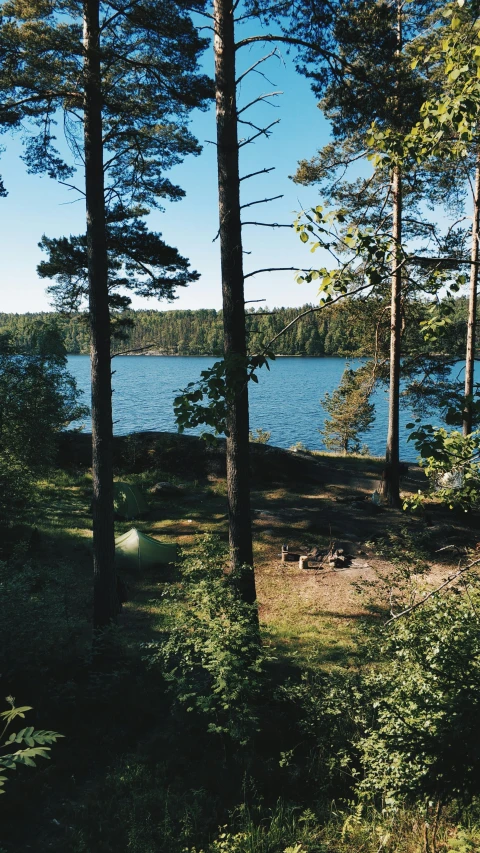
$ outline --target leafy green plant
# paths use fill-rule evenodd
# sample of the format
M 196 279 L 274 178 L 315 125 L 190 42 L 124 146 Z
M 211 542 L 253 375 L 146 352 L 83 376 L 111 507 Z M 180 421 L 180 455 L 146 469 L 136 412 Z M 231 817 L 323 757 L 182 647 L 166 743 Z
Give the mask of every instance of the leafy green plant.
M 480 708 L 480 645 L 479 622 L 480 589 L 476 580 L 471 579 L 462 590 L 454 589 L 442 596 L 437 595 L 408 615 L 393 622 L 381 636 L 378 649 L 381 667 L 375 665 L 365 677 L 364 686 L 372 698 L 373 715 L 367 723 L 364 734 L 357 740 L 364 775 L 358 787 L 363 794 L 381 795 L 385 807 L 394 809 L 404 802 L 445 802 L 454 797 L 464 803 L 479 792 L 480 751 L 477 734 L 477 721 Z
M 203 425 L 214 429 L 216 434 L 222 433 L 228 436 L 227 419 L 228 405 L 242 392 L 246 381 L 258 382 L 257 370 L 264 366 L 269 370 L 269 359 L 274 360 L 276 355 L 270 351 L 266 351 L 260 355 L 249 355 L 231 354 L 200 373 L 199 381 L 189 383 L 174 400 L 173 405 L 178 430 L 182 433 L 185 429 Z M 208 439 L 208 433 L 203 436 Z
M 35 759 L 42 758 L 49 758 L 50 744 L 55 743 L 62 735 L 56 732 L 43 730 L 36 731 L 32 725 L 16 732 L 10 733 L 7 739 L 1 746 L 0 759 L 0 771 L 14 770 L 20 765 L 35 767 Z M 31 706 L 15 707 L 14 698 L 10 696 L 5 699 L 10 706 L 8 710 L 0 713 L 0 718 L 5 725 L 0 735 L 0 739 L 2 740 L 13 721 L 18 718 L 24 719 L 26 712 L 32 710 Z M 2 789 L 8 777 L 0 774 L 0 794 L 5 793 Z M 23 746 L 13 752 L 4 752 L 16 746 Z
M 448 853 L 474 853 L 478 850 L 478 846 L 480 842 L 480 838 L 478 832 L 471 831 L 467 829 L 460 828 L 453 838 L 449 838 L 446 849 L 447 849 Z
M 262 444 L 267 444 L 270 440 L 271 436 L 271 432 L 262 428 L 258 428 L 253 431 L 249 431 L 249 438 L 250 442 Z
M 467 511 L 480 503 L 480 431 L 473 432 L 466 436 L 456 430 L 449 431 L 444 428 L 436 428 L 430 424 L 421 424 L 417 421 L 406 425 L 411 431 L 408 441 L 413 441 L 420 454 L 420 462 L 430 482 L 430 493 L 451 509 L 457 508 Z M 417 498 L 416 505 L 420 502 Z
M 425 494 L 419 489 L 416 494 L 407 496 L 403 498 L 402 508 L 405 512 L 409 512 L 414 513 L 419 511 L 423 509 L 425 498 Z
M 231 813 L 231 823 L 220 826 L 216 836 L 208 846 L 198 852 L 196 847 L 188 849 L 183 853 L 306 853 L 310 851 L 317 853 L 328 853 L 329 847 L 320 840 L 321 829 L 313 812 L 307 809 L 303 811 L 279 800 L 273 808 L 265 809 L 260 805 L 250 808 L 243 804 Z
M 151 666 L 159 666 L 178 704 L 189 712 L 194 712 L 207 719 L 207 732 L 224 735 L 241 744 L 247 743 L 257 729 L 258 720 L 255 706 L 260 691 L 264 658 L 260 646 L 255 607 L 244 603 L 240 598 L 236 589 L 234 576 L 225 574 L 225 551 L 216 537 L 208 536 L 199 546 L 197 555 L 186 562 L 183 570 L 185 582 L 181 604 L 174 626 L 165 642 L 145 644 L 146 658 Z

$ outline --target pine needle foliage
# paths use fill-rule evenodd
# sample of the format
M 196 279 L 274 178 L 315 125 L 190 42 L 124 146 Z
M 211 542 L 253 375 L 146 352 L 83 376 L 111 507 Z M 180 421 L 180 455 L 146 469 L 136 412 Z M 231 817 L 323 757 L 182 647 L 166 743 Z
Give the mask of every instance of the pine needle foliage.
M 326 392 L 320 403 L 329 416 L 325 421 L 321 433 L 326 447 L 330 450 L 341 452 L 345 454 L 359 452 L 361 448 L 359 435 L 371 429 L 375 415 L 374 405 L 369 401 L 370 391 L 368 387 L 356 371 L 348 368 L 344 371 L 339 387 L 331 393 Z

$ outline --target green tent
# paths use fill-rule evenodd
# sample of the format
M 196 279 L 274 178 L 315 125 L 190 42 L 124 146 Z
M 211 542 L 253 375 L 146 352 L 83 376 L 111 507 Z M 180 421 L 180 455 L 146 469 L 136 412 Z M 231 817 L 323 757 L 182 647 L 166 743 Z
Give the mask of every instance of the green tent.
M 114 510 L 116 515 L 122 518 L 129 519 L 138 518 L 149 512 L 149 507 L 141 491 L 137 486 L 122 482 L 114 482 Z
M 165 544 L 141 532 L 133 528 L 115 540 L 115 563 L 117 568 L 124 569 L 134 569 L 140 571 L 176 561 L 177 555 L 177 548 L 175 544 Z

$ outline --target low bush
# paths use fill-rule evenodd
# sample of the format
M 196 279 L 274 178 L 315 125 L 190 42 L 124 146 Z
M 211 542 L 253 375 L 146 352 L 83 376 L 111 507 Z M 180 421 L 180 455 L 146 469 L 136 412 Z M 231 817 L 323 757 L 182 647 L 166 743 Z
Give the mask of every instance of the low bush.
M 205 719 L 208 732 L 227 736 L 237 743 L 245 744 L 257 730 L 258 720 L 255 704 L 260 694 L 264 656 L 261 649 L 255 608 L 244 603 L 239 596 L 232 576 L 225 573 L 225 550 L 214 536 L 208 536 L 198 545 L 196 557 L 187 560 L 183 568 L 182 605 L 169 635 L 163 642 L 146 644 L 144 648 L 150 666 L 158 666 L 168 684 L 177 704 L 189 712 L 195 712 Z
M 443 595 L 437 595 L 420 607 L 389 625 L 382 634 L 379 647 L 380 666 L 374 666 L 364 677 L 364 688 L 371 697 L 374 716 L 357 742 L 363 770 L 359 791 L 367 795 L 378 795 L 386 807 L 395 809 L 405 802 L 434 802 L 442 804 L 454 798 L 460 802 L 467 802 L 480 791 L 480 742 L 478 738 L 478 719 L 480 712 L 480 634 L 479 629 L 480 589 L 478 580 L 470 578 L 461 589 L 454 588 Z

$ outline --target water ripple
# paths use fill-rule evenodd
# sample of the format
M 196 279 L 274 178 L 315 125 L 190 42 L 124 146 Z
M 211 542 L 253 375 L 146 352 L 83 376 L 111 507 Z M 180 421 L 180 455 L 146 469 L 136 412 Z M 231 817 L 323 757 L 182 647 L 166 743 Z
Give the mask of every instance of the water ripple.
M 340 358 L 305 358 L 283 357 L 272 363 L 270 371 L 263 369 L 258 373 L 259 383 L 250 385 L 250 417 L 252 429 L 261 428 L 272 432 L 270 444 L 285 448 L 301 441 L 308 449 L 324 449 L 319 430 L 323 424 L 325 414 L 320 405 L 320 399 L 327 391 L 332 392 L 339 384 L 347 360 Z M 215 359 L 208 357 L 120 356 L 113 359 L 113 401 L 114 433 L 124 434 L 136 431 L 176 431 L 172 405 L 174 396 L 190 382 L 196 380 L 202 370 L 212 365 Z M 372 429 L 363 437 L 373 455 L 384 455 L 388 417 L 388 395 L 381 387 L 375 393 L 373 399 L 376 409 L 376 418 Z M 68 356 L 68 367 L 89 401 L 90 391 L 89 356 Z M 400 424 L 402 458 L 412 461 L 416 458 L 415 450 L 406 441 L 405 425 L 412 416 L 411 410 L 405 406 L 401 411 Z M 90 423 L 86 420 L 85 427 L 90 430 Z M 355 360 L 350 360 L 349 364 L 355 367 Z M 200 428 L 191 433 L 202 432 Z

